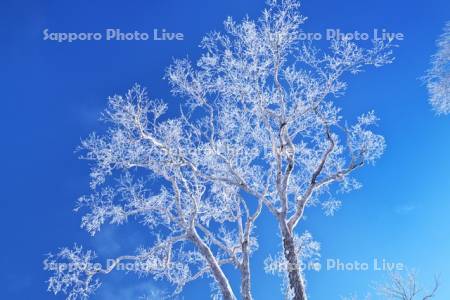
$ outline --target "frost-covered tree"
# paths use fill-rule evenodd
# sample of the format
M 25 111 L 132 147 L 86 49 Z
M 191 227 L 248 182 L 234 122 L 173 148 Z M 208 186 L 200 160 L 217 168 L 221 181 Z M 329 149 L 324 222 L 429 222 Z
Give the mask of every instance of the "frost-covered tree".
M 417 274 L 415 271 L 405 270 L 405 272 L 392 272 L 388 273 L 388 278 L 384 283 L 376 285 L 372 287 L 378 295 L 382 296 L 383 299 L 394 300 L 429 300 L 435 298 L 435 297 L 440 285 L 437 275 L 434 279 L 434 283 L 432 288 L 427 290 L 420 285 L 417 279 Z M 341 300 L 356 300 L 361 299 L 356 295 L 352 295 L 347 297 L 341 297 Z M 363 298 L 365 300 L 373 299 L 370 294 Z
M 332 40 L 329 50 L 325 54 L 310 44 L 299 41 L 300 25 L 306 20 L 298 12 L 299 2 L 291 0 L 280 1 L 269 1 L 269 6 L 257 21 L 246 19 L 239 23 L 230 18 L 225 23 L 225 33 L 214 32 L 205 37 L 201 45 L 205 52 L 193 66 L 187 59 L 178 60 L 167 70 L 167 76 L 176 94 L 186 96 L 192 108 L 205 114 L 202 131 L 206 143 L 198 148 L 208 149 L 196 170 L 201 170 L 201 176 L 213 182 L 221 182 L 238 188 L 247 194 L 247 201 L 262 202 L 278 221 L 282 239 L 283 254 L 289 266 L 285 270 L 293 300 L 307 300 L 303 275 L 300 268 L 295 230 L 307 206 L 320 205 L 329 216 L 340 207 L 340 202 L 332 196 L 336 190 L 349 191 L 359 185 L 350 175 L 355 169 L 374 162 L 383 153 L 385 146 L 383 137 L 374 133 L 369 129 L 377 120 L 373 112 L 361 115 L 352 126 L 342 119 L 340 108 L 335 105 L 335 99 L 343 94 L 346 84 L 341 77 L 346 73 L 357 74 L 367 65 L 381 66 L 392 61 L 389 42 L 375 41 L 372 48 L 367 50 L 346 39 Z
M 431 66 L 425 77 L 429 95 L 429 101 L 437 114 L 450 114 L 450 21 L 448 21 L 444 27 L 444 31 L 437 41 L 437 50 L 436 54 L 432 56 Z
M 354 170 L 375 161 L 384 152 L 384 138 L 370 130 L 377 120 L 373 111 L 363 114 L 352 124 L 344 120 L 340 109 L 335 102 L 344 92 L 347 86 L 342 76 L 347 73 L 357 74 L 367 65 L 378 67 L 392 62 L 390 43 L 377 40 L 367 50 L 346 39 L 331 40 L 329 49 L 323 52 L 309 43 L 300 40 L 300 26 L 306 19 L 299 14 L 299 3 L 295 0 L 271 1 L 258 20 L 245 19 L 239 23 L 230 18 L 225 21 L 225 32 L 211 32 L 202 41 L 203 53 L 194 65 L 188 59 L 177 59 L 167 70 L 166 75 L 175 96 L 185 99 L 177 117 L 164 116 L 167 106 L 164 102 L 149 99 L 141 88 L 136 86 L 125 96 L 112 97 L 103 119 L 108 120 L 109 130 L 103 135 L 94 134 L 82 143 L 86 158 L 94 163 L 91 174 L 93 194 L 79 199 L 79 209 L 88 209 L 81 224 L 94 235 L 105 222 L 121 224 L 131 217 L 137 217 L 156 234 L 154 247 L 139 250 L 136 254 L 119 257 L 107 268 L 93 264 L 94 254 L 81 248 L 65 249 L 55 256 L 50 256 L 46 264 L 54 271 L 49 287 L 52 292 L 69 292 L 69 298 L 86 297 L 98 287 L 97 275 L 111 272 L 120 261 L 133 261 L 151 266 L 144 273 L 168 280 L 180 289 L 188 282 L 204 275 L 212 276 L 223 298 L 236 299 L 223 268 L 222 264 L 232 264 L 241 271 L 241 294 L 244 299 L 251 299 L 250 255 L 258 243 L 252 236 L 256 219 L 264 207 L 269 210 L 277 222 L 280 230 L 282 254 L 273 260 L 286 267 L 279 268 L 286 278 L 286 295 L 295 300 L 307 300 L 307 294 L 301 264 L 307 254 L 313 258 L 318 245 L 309 234 L 297 235 L 298 226 L 307 207 L 319 205 L 330 216 L 341 206 L 335 195 L 341 191 L 349 191 L 360 186 L 351 175 Z M 87 262 L 90 267 L 83 270 L 54 268 L 61 261 L 82 265 Z
M 432 289 L 426 292 L 419 284 L 417 280 L 417 274 L 413 271 L 409 271 L 403 275 L 397 272 L 391 273 L 389 280 L 385 283 L 380 285 L 376 288 L 379 294 L 391 300 L 427 300 L 435 298 L 437 292 L 439 288 L 439 281 L 437 277 L 434 280 L 434 284 Z

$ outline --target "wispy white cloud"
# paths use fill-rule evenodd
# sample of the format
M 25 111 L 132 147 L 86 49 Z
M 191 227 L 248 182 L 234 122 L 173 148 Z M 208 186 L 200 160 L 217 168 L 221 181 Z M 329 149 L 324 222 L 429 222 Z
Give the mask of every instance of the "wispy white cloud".
M 165 298 L 165 294 L 163 290 L 156 286 L 149 280 L 145 280 L 145 281 L 137 279 L 132 282 L 128 282 L 124 284 L 116 278 L 116 280 L 112 280 L 104 283 L 102 287 L 98 290 L 96 295 L 93 299 L 98 300 L 159 300 Z
M 102 285 L 97 291 L 93 298 L 95 300 L 159 300 L 167 298 L 164 286 L 154 281 L 151 277 L 141 278 L 135 274 L 121 271 L 114 271 L 101 279 Z M 141 228 L 135 224 L 129 223 L 128 226 L 121 226 L 107 225 L 103 226 L 100 232 L 96 234 L 93 240 L 93 247 L 99 256 L 100 260 L 111 258 L 126 254 L 133 254 L 136 248 L 145 243 L 145 238 Z
M 94 249 L 101 257 L 110 258 L 126 254 L 133 254 L 136 249 L 140 246 L 148 244 L 149 240 L 148 237 L 146 240 L 144 233 L 145 229 L 131 222 L 124 226 L 108 225 L 103 226 L 101 230 L 97 233 L 93 239 L 93 245 Z
M 117 231 L 116 227 L 112 226 L 104 226 L 95 236 L 93 240 L 94 249 L 100 256 L 104 256 L 108 258 L 111 258 L 116 256 L 121 255 L 121 248 L 122 248 L 117 235 Z
M 21 274 L 10 273 L 6 276 L 6 287 L 9 292 L 13 293 L 17 293 L 30 288 L 32 285 L 33 281 L 31 275 Z
M 416 209 L 416 206 L 412 204 L 403 204 L 405 205 L 400 205 L 396 207 L 395 208 L 395 213 L 399 214 L 404 215 L 408 214 L 412 212 Z

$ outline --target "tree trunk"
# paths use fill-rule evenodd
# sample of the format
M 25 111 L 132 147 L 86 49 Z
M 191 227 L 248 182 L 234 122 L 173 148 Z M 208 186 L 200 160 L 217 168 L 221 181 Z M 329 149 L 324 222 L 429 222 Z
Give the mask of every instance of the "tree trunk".
M 224 300 L 235 300 L 237 299 L 233 292 L 228 280 L 222 270 L 216 259 L 208 246 L 207 246 L 194 229 L 191 235 L 191 239 L 198 248 L 199 252 L 205 257 L 211 269 L 212 274 L 218 284 L 222 294 Z
M 287 268 L 289 283 L 289 287 L 293 294 L 292 300 L 307 300 L 307 297 L 304 283 L 302 274 L 300 270 L 300 266 L 297 255 L 295 247 L 294 237 L 292 233 L 288 228 L 286 223 L 284 221 L 280 224 L 283 241 L 283 251 L 285 258 L 287 262 Z
M 249 256 L 248 241 L 245 241 L 242 246 L 243 250 L 242 264 L 240 270 L 241 268 L 241 293 L 243 300 L 251 300 L 253 299 L 251 293 L 251 276 L 250 269 Z

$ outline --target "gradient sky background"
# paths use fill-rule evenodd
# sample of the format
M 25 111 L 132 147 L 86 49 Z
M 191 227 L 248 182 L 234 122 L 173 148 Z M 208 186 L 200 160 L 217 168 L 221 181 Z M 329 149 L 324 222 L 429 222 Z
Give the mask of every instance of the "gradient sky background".
M 221 29 L 224 18 L 230 15 L 240 19 L 246 15 L 257 17 L 264 6 L 263 1 L 177 1 L 173 0 L 163 1 L 31 1 L 1 0 L 0 7 L 1 156 L 0 267 L 0 299 L 64 299 L 46 292 L 47 273 L 41 269 L 44 255 L 62 246 L 71 246 L 75 242 L 96 250 L 102 258 L 130 252 L 137 245 L 149 243 L 147 231 L 131 223 L 124 227 L 106 227 L 95 239 L 79 228 L 81 216 L 72 211 L 76 198 L 88 192 L 88 164 L 78 160 L 74 150 L 82 137 L 99 128 L 98 115 L 105 105 L 107 96 L 125 92 L 135 81 L 149 88 L 151 96 L 166 99 L 174 105 L 179 101 L 168 93 L 168 85 L 162 78 L 165 67 L 169 65 L 173 57 L 198 57 L 200 50 L 197 46 L 203 34 L 214 29 Z M 418 79 L 427 69 L 430 55 L 435 51 L 435 41 L 446 20 L 450 20 L 450 2 L 446 0 L 420 1 L 358 1 L 304 0 L 301 13 L 309 17 L 303 29 L 308 32 L 323 32 L 327 28 L 340 28 L 344 31 L 370 32 L 375 28 L 404 33 L 406 38 L 395 51 L 396 63 L 380 69 L 370 69 L 351 80 L 346 96 L 339 100 L 347 115 L 352 117 L 374 108 L 380 118 L 379 129 L 386 137 L 388 146 L 386 153 L 375 166 L 359 171 L 357 176 L 364 185 L 362 189 L 343 196 L 344 206 L 335 217 L 326 217 L 314 209 L 307 211 L 308 218 L 303 224 L 322 245 L 322 259 L 337 258 L 344 262 L 358 261 L 371 263 L 374 258 L 403 263 L 420 271 L 420 278 L 424 285 L 431 284 L 433 274 L 441 273 L 442 285 L 437 299 L 449 299 L 450 292 L 450 117 L 435 117 L 426 101 L 426 90 Z M 310 299 L 333 300 L 353 292 L 365 295 L 373 281 L 383 280 L 382 272 L 352 272 L 322 271 L 307 274 Z M 133 41 L 121 42 L 101 41 L 62 43 L 43 41 L 42 31 L 45 27 L 54 32 L 103 32 L 105 28 L 119 28 L 123 31 L 152 31 L 155 27 L 183 33 L 186 40 L 173 42 Z M 255 253 L 253 264 L 253 283 L 255 299 L 280 299 L 279 279 L 263 273 L 262 262 L 267 255 L 277 250 L 277 229 L 266 213 L 257 225 L 261 245 L 268 245 Z M 104 280 L 104 285 L 92 299 L 135 299 L 144 292 L 156 295 L 167 287 L 160 283 L 117 273 Z M 187 300 L 209 298 L 208 280 L 189 284 L 183 295 Z M 238 293 L 238 278 L 233 275 L 233 283 Z

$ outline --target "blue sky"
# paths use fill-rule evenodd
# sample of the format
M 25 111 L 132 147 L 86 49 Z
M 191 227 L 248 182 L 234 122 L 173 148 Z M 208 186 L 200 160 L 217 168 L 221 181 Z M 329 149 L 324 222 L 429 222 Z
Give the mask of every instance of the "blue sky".
M 82 138 L 98 127 L 97 117 L 105 105 L 107 96 L 125 92 L 135 81 L 147 87 L 152 96 L 177 103 L 169 93 L 168 84 L 162 78 L 164 70 L 174 57 L 198 57 L 198 44 L 203 34 L 214 29 L 220 29 L 226 16 L 231 15 L 239 19 L 245 16 L 256 17 L 264 6 L 263 1 L 174 1 L 39 1 L 1 0 L 0 5 L 0 25 L 1 139 L 1 198 L 0 227 L 1 233 L 0 280 L 4 285 L 0 292 L 0 299 L 64 299 L 47 294 L 45 284 L 48 274 L 41 269 L 44 254 L 75 242 L 97 250 L 103 256 L 122 254 L 137 245 L 147 243 L 145 229 L 132 225 L 120 228 L 108 227 L 93 239 L 79 228 L 80 216 L 73 212 L 74 202 L 79 196 L 88 192 L 88 165 L 78 160 L 74 150 Z M 344 31 L 370 31 L 375 28 L 404 33 L 406 37 L 395 51 L 396 63 L 380 69 L 371 69 L 349 80 L 350 86 L 341 104 L 349 117 L 374 109 L 380 118 L 379 129 L 386 137 L 388 149 L 377 165 L 358 172 L 358 177 L 365 186 L 360 190 L 343 196 L 344 206 L 335 217 L 326 217 L 314 210 L 309 210 L 303 228 L 309 230 L 322 245 L 322 259 L 338 258 L 345 262 L 357 261 L 370 262 L 375 258 L 404 263 L 419 270 L 422 283 L 431 283 L 433 274 L 441 273 L 442 285 L 437 299 L 447 299 L 450 295 L 450 117 L 435 117 L 426 101 L 426 90 L 418 79 L 428 67 L 429 57 L 435 50 L 434 42 L 446 20 L 450 20 L 450 2 L 445 0 L 423 1 L 358 1 L 304 0 L 301 12 L 309 18 L 303 29 L 309 32 L 322 32 L 327 28 L 340 28 Z M 322 272 L 308 274 L 308 286 L 311 299 L 332 300 L 353 292 L 366 293 L 372 281 L 384 278 L 381 272 Z M 151 31 L 155 28 L 184 33 L 184 41 L 143 41 L 113 42 L 101 41 L 62 43 L 43 41 L 41 32 L 46 28 L 55 32 L 97 32 L 109 28 L 119 28 L 124 31 Z M 279 280 L 262 272 L 262 263 L 267 254 L 276 251 L 277 231 L 273 220 L 259 222 L 258 229 L 262 245 L 271 245 L 255 253 L 253 282 L 255 299 L 279 299 Z M 158 293 L 167 287 L 159 283 L 114 273 L 93 299 L 133 299 L 141 293 Z M 208 281 L 198 281 L 188 286 L 184 293 L 185 299 L 208 299 Z M 239 280 L 233 275 L 233 285 Z

